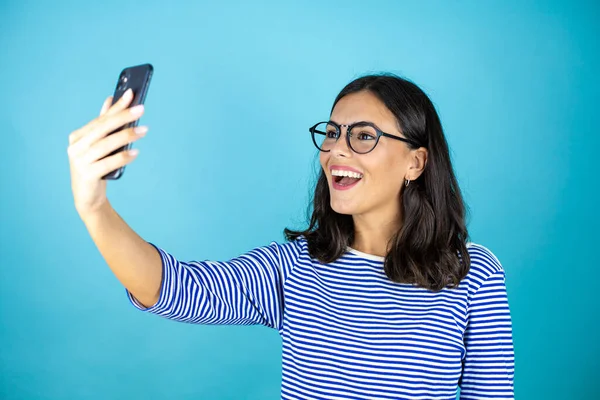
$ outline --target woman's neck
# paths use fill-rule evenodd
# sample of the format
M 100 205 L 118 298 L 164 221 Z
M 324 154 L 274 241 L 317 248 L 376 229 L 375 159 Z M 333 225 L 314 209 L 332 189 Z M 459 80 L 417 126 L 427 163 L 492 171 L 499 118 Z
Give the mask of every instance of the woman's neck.
M 378 256 L 385 257 L 389 250 L 389 243 L 394 234 L 400 229 L 400 225 L 398 215 L 394 218 L 376 218 L 372 216 L 368 218 L 364 216 L 353 216 L 355 232 L 353 244 L 349 247 L 364 253 Z

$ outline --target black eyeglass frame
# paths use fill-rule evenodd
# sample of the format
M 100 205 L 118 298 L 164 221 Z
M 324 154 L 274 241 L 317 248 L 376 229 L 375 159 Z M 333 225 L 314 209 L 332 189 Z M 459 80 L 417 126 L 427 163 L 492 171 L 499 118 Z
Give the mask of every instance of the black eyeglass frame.
M 346 143 L 351 150 L 358 154 L 367 154 L 375 149 L 381 136 L 383 136 L 405 142 L 414 146 L 419 147 L 414 141 L 395 135 L 384 132 L 380 129 L 374 123 L 366 121 L 361 121 L 351 124 L 338 124 L 332 121 L 321 121 L 309 128 L 313 142 L 317 149 L 324 152 L 328 152 L 332 150 L 323 150 L 319 147 L 315 138 L 315 133 L 326 135 L 328 132 L 317 131 L 317 126 L 324 123 L 333 125 L 336 129 L 336 143 L 341 135 L 341 127 L 347 127 L 346 139 Z M 355 150 L 350 143 L 350 137 L 352 133 L 352 128 L 357 126 L 370 126 L 376 131 L 377 135 L 376 142 L 372 149 L 366 152 L 362 153 Z

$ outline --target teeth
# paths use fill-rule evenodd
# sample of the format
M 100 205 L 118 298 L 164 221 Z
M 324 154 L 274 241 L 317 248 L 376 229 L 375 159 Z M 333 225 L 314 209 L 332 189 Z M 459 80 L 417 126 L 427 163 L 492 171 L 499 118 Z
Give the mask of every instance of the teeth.
M 335 176 L 345 176 L 359 179 L 363 177 L 363 175 L 355 172 L 343 170 L 332 170 L 332 175 Z

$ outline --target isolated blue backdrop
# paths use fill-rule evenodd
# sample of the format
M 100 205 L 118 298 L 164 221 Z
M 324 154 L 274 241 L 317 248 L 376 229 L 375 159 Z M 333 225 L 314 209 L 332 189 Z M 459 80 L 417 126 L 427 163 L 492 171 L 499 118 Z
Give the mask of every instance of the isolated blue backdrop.
M 155 72 L 142 123 L 151 126 L 147 137 L 135 145 L 141 152 L 120 181 L 109 183 L 109 196 L 118 213 L 142 236 L 183 259 L 228 259 L 272 240 L 283 241 L 283 227 L 302 227 L 318 160 L 306 128 L 327 116 L 335 95 L 348 81 L 366 72 L 391 71 L 413 79 L 433 98 L 445 127 L 459 181 L 471 210 L 470 239 L 491 248 L 504 265 L 514 327 L 517 397 L 523 399 L 598 399 L 599 344 L 598 263 L 594 253 L 600 243 L 598 228 L 598 136 L 600 11 L 597 3 L 557 1 L 422 1 L 170 2 L 146 1 L 46 2 L 2 1 L 0 8 L 0 131 L 1 135 L 0 314 L 0 399 L 278 399 L 282 345 L 276 331 L 261 327 L 195 326 L 173 322 L 135 310 L 126 299 L 124 289 L 105 265 L 73 207 L 66 149 L 68 133 L 95 117 L 123 67 L 146 62 L 154 63 Z

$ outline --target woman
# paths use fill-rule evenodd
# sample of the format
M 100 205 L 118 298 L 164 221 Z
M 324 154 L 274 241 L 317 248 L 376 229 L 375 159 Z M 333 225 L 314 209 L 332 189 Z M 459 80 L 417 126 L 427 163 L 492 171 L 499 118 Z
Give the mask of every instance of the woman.
M 306 231 L 285 230 L 288 242 L 259 247 L 226 262 L 206 261 L 183 262 L 139 237 L 114 211 L 107 200 L 103 175 L 134 160 L 135 154 L 122 153 L 102 159 L 113 150 L 144 135 L 147 129 L 125 130 L 107 137 L 107 133 L 142 116 L 143 107 L 128 109 L 131 92 L 110 108 L 108 98 L 99 117 L 70 135 L 69 152 L 75 205 L 102 255 L 125 288 L 132 303 L 139 309 L 183 322 L 209 324 L 260 324 L 277 329 L 283 341 L 282 399 L 453 399 L 461 387 L 461 399 L 513 399 L 514 365 L 511 320 L 502 265 L 489 249 L 468 241 L 463 200 L 451 164 L 447 143 L 437 113 L 425 93 L 412 83 L 393 75 L 373 75 L 360 78 L 347 85 L 335 99 L 329 120 L 310 127 L 313 142 L 320 151 L 321 174 L 316 185 L 311 222 Z

